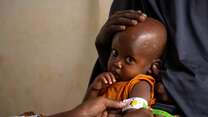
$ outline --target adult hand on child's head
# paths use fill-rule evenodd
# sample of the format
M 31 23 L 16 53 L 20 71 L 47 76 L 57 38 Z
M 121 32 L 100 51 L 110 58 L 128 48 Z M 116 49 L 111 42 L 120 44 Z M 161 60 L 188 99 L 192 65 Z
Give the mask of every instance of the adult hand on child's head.
M 122 31 L 126 29 L 126 26 L 133 26 L 137 24 L 137 22 L 141 22 L 145 21 L 146 17 L 146 14 L 145 14 L 140 11 L 128 10 L 123 10 L 125 11 L 120 11 L 116 12 L 112 15 L 111 15 L 102 28 L 98 35 L 96 39 L 96 45 L 103 44 L 103 42 L 108 41 L 106 40 L 111 39 L 112 35 L 116 32 Z
M 104 25 L 101 31 L 105 32 L 109 34 L 109 33 L 111 34 L 116 32 L 125 30 L 126 28 L 126 26 L 133 26 L 137 24 L 137 22 L 141 22 L 145 21 L 146 17 L 146 15 L 140 11 L 128 10 L 124 10 L 126 11 L 118 11 L 111 15 L 107 21 Z

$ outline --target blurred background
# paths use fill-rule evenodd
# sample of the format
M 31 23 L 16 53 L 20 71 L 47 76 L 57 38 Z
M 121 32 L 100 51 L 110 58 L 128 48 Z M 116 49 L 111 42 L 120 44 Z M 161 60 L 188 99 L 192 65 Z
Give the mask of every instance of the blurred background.
M 106 20 L 112 0 L 0 0 L 0 116 L 3 117 L 20 114 L 20 113 L 28 111 L 33 111 L 46 114 L 50 114 L 71 109 L 80 103 L 85 93 L 91 72 L 97 56 L 94 43 L 95 42 L 95 38 L 100 28 Z

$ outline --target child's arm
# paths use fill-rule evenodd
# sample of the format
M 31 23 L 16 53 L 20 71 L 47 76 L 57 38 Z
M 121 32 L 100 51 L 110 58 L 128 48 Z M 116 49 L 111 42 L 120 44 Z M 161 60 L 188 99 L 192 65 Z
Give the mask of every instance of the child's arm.
M 129 97 L 131 98 L 132 97 L 139 97 L 144 99 L 148 101 L 149 102 L 150 102 L 151 96 L 151 88 L 150 84 L 146 81 L 143 80 L 139 82 L 140 83 L 135 84 L 131 92 L 130 93 Z
M 151 98 L 151 88 L 150 84 L 146 81 L 141 81 L 135 85 L 132 90 L 130 94 L 129 98 L 133 97 L 137 97 L 145 99 L 148 102 L 150 102 Z M 133 116 L 142 117 L 153 117 L 153 114 L 149 110 L 141 108 L 142 109 L 136 110 L 137 109 L 133 110 L 134 109 L 129 110 L 126 112 L 125 113 L 123 117 L 135 117 Z
M 95 97 L 99 96 L 100 92 L 106 88 L 110 85 L 114 83 L 115 81 L 116 83 L 116 80 L 114 76 L 111 72 L 104 72 L 97 76 L 93 83 L 88 87 L 87 92 L 85 96 L 84 101 L 89 99 L 93 99 Z

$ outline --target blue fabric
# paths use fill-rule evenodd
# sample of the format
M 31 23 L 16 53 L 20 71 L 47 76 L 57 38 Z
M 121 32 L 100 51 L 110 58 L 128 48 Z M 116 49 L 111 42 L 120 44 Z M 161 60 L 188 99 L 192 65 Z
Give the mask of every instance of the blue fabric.
M 173 115 L 179 114 L 179 112 L 177 111 L 179 111 L 177 107 L 175 105 L 171 105 L 160 103 L 157 103 L 151 107 L 155 109 L 160 109 L 165 111 Z
M 165 86 L 185 116 L 190 117 L 208 117 L 208 70 L 208 19 L 208 0 L 114 0 L 111 9 L 111 14 L 116 11 L 120 10 L 131 9 L 139 9 L 146 13 L 147 15 L 155 18 L 163 22 L 166 26 L 168 33 L 168 46 L 164 60 L 165 69 L 162 73 L 162 79 Z

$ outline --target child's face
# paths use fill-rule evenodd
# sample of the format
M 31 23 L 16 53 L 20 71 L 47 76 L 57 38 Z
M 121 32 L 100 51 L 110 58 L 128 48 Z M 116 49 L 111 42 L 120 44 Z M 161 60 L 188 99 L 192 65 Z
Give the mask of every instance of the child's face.
M 134 36 L 129 36 L 129 34 L 122 33 L 124 34 L 117 34 L 114 38 L 112 44 L 112 48 L 110 57 L 108 61 L 108 71 L 113 73 L 118 81 L 127 81 L 139 74 L 145 74 L 148 69 L 150 65 L 150 61 L 147 59 L 147 55 L 145 53 L 145 49 L 147 49 L 144 43 L 145 43 L 145 40 L 141 38 L 142 39 L 132 39 L 134 38 L 138 38 Z

